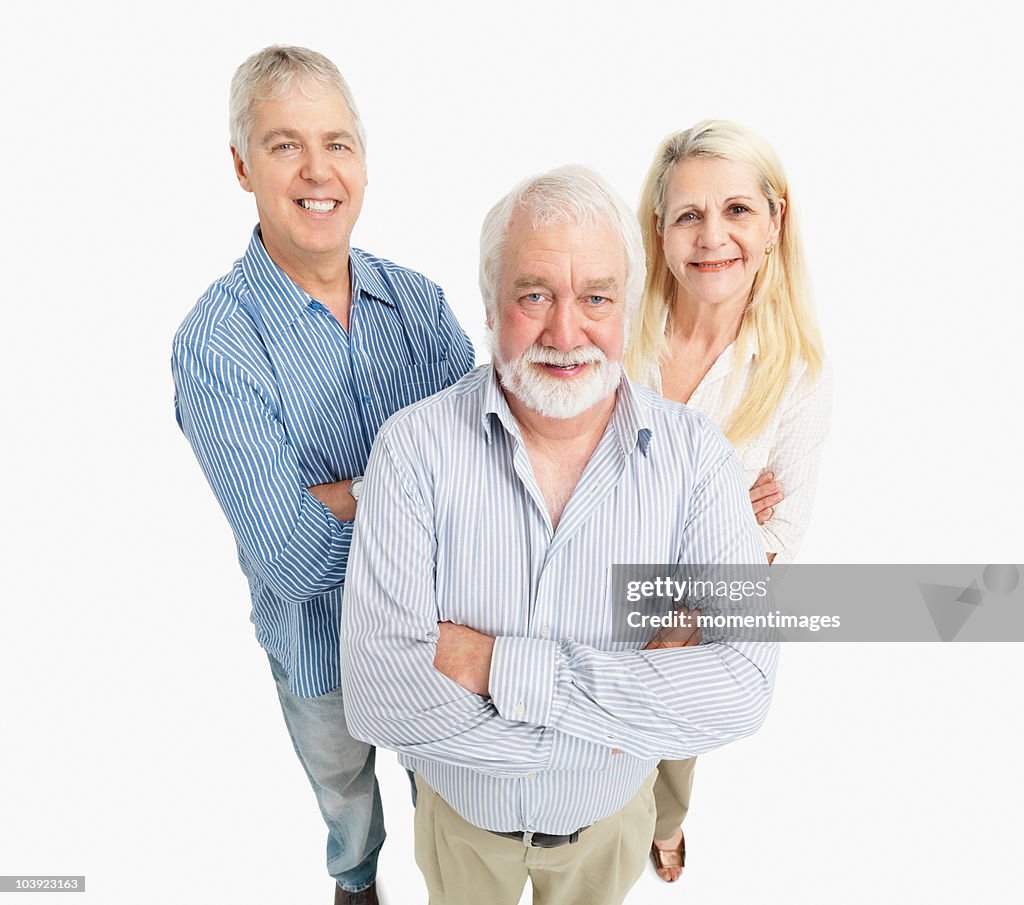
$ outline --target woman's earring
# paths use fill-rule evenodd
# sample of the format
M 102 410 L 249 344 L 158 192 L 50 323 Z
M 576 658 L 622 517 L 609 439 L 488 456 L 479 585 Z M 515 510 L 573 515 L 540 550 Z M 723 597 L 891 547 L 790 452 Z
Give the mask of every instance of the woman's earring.
M 765 249 L 765 256 L 769 255 L 773 252 L 774 246 L 773 244 L 768 244 Z

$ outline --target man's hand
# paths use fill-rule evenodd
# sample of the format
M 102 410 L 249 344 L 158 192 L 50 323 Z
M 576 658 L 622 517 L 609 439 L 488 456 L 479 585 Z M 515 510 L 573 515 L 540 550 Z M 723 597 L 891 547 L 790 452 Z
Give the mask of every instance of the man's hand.
M 494 641 L 494 637 L 476 631 L 465 626 L 449 622 L 442 622 L 438 624 L 440 632 L 433 664 L 437 670 L 472 693 L 487 697 L 489 693 L 489 677 Z
M 773 472 L 765 472 L 760 475 L 755 483 L 750 489 L 750 497 L 753 509 L 758 525 L 762 525 L 771 518 L 774 513 L 774 506 L 783 500 L 784 495 L 780 484 L 774 480 Z
M 351 480 L 345 480 L 337 482 L 315 485 L 308 488 L 309 492 L 329 509 L 339 521 L 350 521 L 354 519 L 356 510 L 356 502 L 350 491 Z
M 645 645 L 644 650 L 666 649 L 700 645 L 702 637 L 699 627 L 695 623 L 700 611 L 684 607 L 678 611 L 683 618 L 678 619 L 682 623 L 680 626 L 663 628 Z

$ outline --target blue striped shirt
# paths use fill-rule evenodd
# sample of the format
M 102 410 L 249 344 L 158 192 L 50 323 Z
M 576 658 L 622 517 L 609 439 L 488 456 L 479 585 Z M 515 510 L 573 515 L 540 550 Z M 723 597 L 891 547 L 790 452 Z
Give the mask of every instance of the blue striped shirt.
M 342 592 L 352 535 L 352 522 L 341 522 L 305 488 L 359 476 L 364 470 L 373 438 L 384 421 L 396 411 L 455 382 L 474 364 L 473 346 L 456 321 L 440 288 L 423 276 L 353 248 L 349 254 L 352 297 L 348 330 L 280 270 L 264 249 L 257 226 L 244 256 L 201 297 L 174 337 L 172 361 L 177 418 L 235 534 L 241 568 L 250 583 L 253 621 L 259 642 L 287 671 L 292 692 L 304 696 L 317 696 L 340 686 L 339 631 Z
M 374 444 L 357 517 L 342 629 L 347 721 L 352 735 L 400 751 L 402 764 L 417 772 L 467 820 L 488 830 L 569 833 L 617 811 L 633 796 L 660 759 L 694 756 L 753 732 L 765 718 L 774 680 L 778 645 L 765 642 L 717 642 L 684 649 L 642 651 L 644 639 L 625 640 L 622 609 L 610 592 L 611 563 L 765 563 L 764 549 L 735 454 L 708 418 L 623 380 L 611 419 L 557 526 L 553 529 L 522 438 L 491 367 L 485 365 L 442 392 L 399 413 L 383 427 Z M 439 620 L 460 623 L 496 637 L 490 675 L 490 699 L 469 693 L 433 668 Z

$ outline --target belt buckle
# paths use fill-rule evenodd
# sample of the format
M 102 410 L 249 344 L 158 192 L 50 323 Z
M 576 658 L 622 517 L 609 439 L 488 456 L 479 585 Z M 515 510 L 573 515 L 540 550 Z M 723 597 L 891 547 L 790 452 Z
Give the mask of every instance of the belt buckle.
M 528 831 L 523 833 L 522 841 L 524 845 L 528 848 L 533 848 L 533 841 L 534 831 Z

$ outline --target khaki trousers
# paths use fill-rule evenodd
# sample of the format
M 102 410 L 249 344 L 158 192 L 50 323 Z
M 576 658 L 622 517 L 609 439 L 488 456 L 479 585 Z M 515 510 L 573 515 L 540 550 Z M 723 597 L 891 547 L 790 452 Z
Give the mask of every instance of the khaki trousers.
M 533 882 L 533 905 L 620 905 L 645 866 L 654 827 L 653 785 L 656 773 L 652 773 L 637 794 L 622 809 L 593 825 L 580 835 L 578 842 L 550 849 L 528 848 L 518 841 L 502 838 L 465 821 L 417 774 L 416 779 L 418 794 L 415 816 L 415 856 L 429 891 L 429 905 L 517 905 L 528 878 Z
M 657 779 L 654 786 L 654 793 L 657 815 L 654 838 L 661 839 L 669 839 L 679 828 L 688 813 L 696 758 L 671 761 L 667 760 L 661 761 L 657 770 Z

